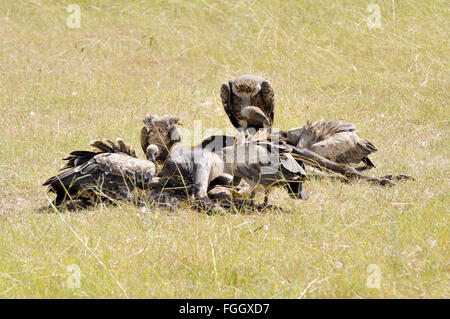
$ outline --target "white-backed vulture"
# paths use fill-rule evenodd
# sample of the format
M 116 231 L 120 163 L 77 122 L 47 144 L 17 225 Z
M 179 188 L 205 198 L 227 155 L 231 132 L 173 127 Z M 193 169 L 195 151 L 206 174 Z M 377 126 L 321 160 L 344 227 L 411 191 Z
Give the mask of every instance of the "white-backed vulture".
M 314 123 L 307 121 L 303 127 L 289 130 L 287 133 L 287 139 L 289 144 L 312 151 L 317 154 L 337 163 L 349 165 L 351 163 L 357 164 L 362 162 L 366 165 L 359 170 L 376 167 L 367 156 L 378 150 L 369 140 L 358 137 L 356 127 L 353 123 L 344 123 L 338 120 L 330 121 L 320 120 Z
M 156 116 L 146 115 L 143 120 L 144 125 L 141 130 L 141 145 L 144 153 L 147 155 L 147 149 L 150 145 L 155 145 L 158 147 L 159 151 L 155 159 L 157 163 L 163 163 L 166 159 L 173 144 L 180 141 L 178 126 L 178 123 L 181 117 L 168 115 L 162 116 Z M 147 159 L 151 159 L 147 156 Z
M 263 77 L 251 75 L 244 75 L 229 80 L 221 85 L 220 95 L 225 111 L 233 125 L 239 129 L 253 129 L 257 130 L 261 128 L 272 126 L 274 119 L 274 92 L 271 83 Z
M 60 174 L 52 177 L 43 183 L 43 186 L 48 186 L 50 192 L 56 193 L 56 198 L 53 203 L 57 207 L 69 200 L 80 200 L 85 205 L 92 204 L 100 198 L 111 200 L 129 200 L 131 191 L 136 187 L 145 189 L 155 175 L 155 164 L 150 161 L 137 158 L 134 149 L 118 138 L 115 143 L 109 140 L 101 141 L 92 141 L 91 146 L 95 149 L 92 151 L 74 151 L 70 153 L 68 157 L 64 158 L 67 162 L 62 166 L 61 170 L 68 169 Z M 150 158 L 158 153 L 158 148 L 154 145 L 147 148 Z

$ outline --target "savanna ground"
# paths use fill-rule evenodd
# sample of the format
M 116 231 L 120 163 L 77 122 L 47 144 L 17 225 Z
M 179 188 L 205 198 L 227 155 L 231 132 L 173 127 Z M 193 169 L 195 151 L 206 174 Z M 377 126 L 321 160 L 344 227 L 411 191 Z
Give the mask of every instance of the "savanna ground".
M 91 1 L 1 0 L 0 5 L 0 144 L 0 297 L 39 297 L 56 298 L 99 297 L 204 298 L 208 297 L 277 298 L 449 298 L 448 220 L 449 204 L 449 5 L 447 1 L 378 1 L 382 28 L 369 28 L 367 22 L 369 1 L 133 1 Z M 405 173 L 418 179 L 386 188 L 363 183 L 307 182 L 310 201 L 292 201 L 282 189 L 272 192 L 270 201 L 285 208 L 284 212 L 273 211 L 263 214 L 231 214 L 208 216 L 186 208 L 175 212 L 147 211 L 128 205 L 68 213 L 38 213 L 36 209 L 48 203 L 42 181 L 56 173 L 64 156 L 74 149 L 87 149 L 91 139 L 123 137 L 140 152 L 139 137 L 142 117 L 146 114 L 181 114 L 185 128 L 192 129 L 195 120 L 203 120 L 203 130 L 214 127 L 223 130 L 231 127 L 219 100 L 220 83 L 239 74 L 258 74 L 270 79 L 276 91 L 276 127 L 286 129 L 302 125 L 308 119 L 340 119 L 356 123 L 361 136 L 370 139 L 380 150 L 371 157 L 378 167 L 368 174 Z M 70 14 L 66 9 L 72 2 L 81 8 L 81 28 L 70 29 L 66 22 Z M 78 267 L 81 275 L 79 283 L 76 277 Z

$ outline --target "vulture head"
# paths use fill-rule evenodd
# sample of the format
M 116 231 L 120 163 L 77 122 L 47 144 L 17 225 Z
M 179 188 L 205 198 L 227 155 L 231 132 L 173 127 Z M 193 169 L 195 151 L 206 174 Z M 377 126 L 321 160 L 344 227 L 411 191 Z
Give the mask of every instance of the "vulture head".
M 250 101 L 251 98 L 259 93 L 261 89 L 261 84 L 256 81 L 255 81 L 251 78 L 247 78 L 245 77 L 240 79 L 233 83 L 232 90 L 234 94 L 240 98 L 242 102 L 241 109 L 243 109 L 248 106 L 249 106 L 251 102 Z
M 146 155 L 147 159 L 154 163 L 156 162 L 156 159 L 159 153 L 159 148 L 154 144 L 152 144 L 148 146 L 146 150 Z
M 144 126 L 141 130 L 141 145 L 143 150 L 146 155 L 148 160 L 151 160 L 154 155 L 154 161 L 164 162 L 168 156 L 171 148 L 175 143 L 180 141 L 181 137 L 179 129 L 179 125 L 180 117 L 168 115 L 162 116 L 155 116 L 147 115 L 143 120 Z

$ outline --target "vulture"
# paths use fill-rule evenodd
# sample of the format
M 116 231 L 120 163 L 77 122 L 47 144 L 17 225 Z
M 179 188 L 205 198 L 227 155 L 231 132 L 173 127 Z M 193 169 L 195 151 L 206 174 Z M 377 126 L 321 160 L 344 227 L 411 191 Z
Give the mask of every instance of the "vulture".
M 252 192 L 252 198 L 260 190 L 265 190 L 264 205 L 268 204 L 268 194 L 271 188 L 277 186 L 283 186 L 288 192 L 291 197 L 300 199 L 307 200 L 308 196 L 306 191 L 303 187 L 302 183 L 306 178 L 306 174 L 303 164 L 298 162 L 291 154 L 292 149 L 277 142 L 278 137 L 272 138 L 270 131 L 266 130 L 260 130 L 255 134 L 245 138 L 241 135 L 238 136 L 234 145 L 223 149 L 223 159 L 225 163 L 225 172 L 237 177 L 244 179 L 249 185 Z
M 92 204 L 99 199 L 105 199 L 109 201 L 118 200 L 130 200 L 130 193 L 136 187 L 143 189 L 147 188 L 147 184 L 150 183 L 155 174 L 155 164 L 150 161 L 137 158 L 134 149 L 125 143 L 122 139 L 118 138 L 115 143 L 109 140 L 99 141 L 93 141 L 90 145 L 95 149 L 92 151 L 74 151 L 70 153 L 68 157 L 63 159 L 67 161 L 61 168 L 61 170 L 67 170 L 60 174 L 52 177 L 43 183 L 43 186 L 48 186 L 49 192 L 56 193 L 56 198 L 53 203 L 57 207 L 62 205 L 65 201 L 74 200 L 81 200 L 83 207 Z M 154 158 L 158 151 L 157 146 L 152 145 L 147 147 L 147 154 Z
M 152 145 L 156 145 L 159 151 L 156 155 L 154 160 L 159 163 L 163 163 L 167 158 L 170 150 L 174 144 L 180 141 L 180 133 L 178 127 L 178 122 L 180 121 L 180 117 L 167 115 L 163 116 L 156 116 L 146 115 L 143 120 L 144 125 L 141 130 L 141 144 L 143 151 L 146 155 L 148 160 L 152 160 L 149 156 L 147 148 Z
M 357 164 L 361 162 L 366 165 L 356 169 L 363 170 L 375 167 L 375 166 L 368 156 L 377 150 L 375 146 L 369 141 L 358 136 L 356 126 L 351 123 L 344 123 L 338 120 L 328 121 L 320 120 L 314 123 L 307 121 L 303 127 L 292 129 L 287 132 L 287 142 L 292 145 L 302 149 L 307 149 L 327 159 L 337 163 L 349 165 L 351 163 Z
M 226 82 L 221 85 L 220 95 L 225 111 L 234 127 L 240 130 L 247 130 L 251 129 L 255 131 L 262 128 L 272 127 L 274 119 L 274 92 L 271 83 L 265 78 L 253 75 L 244 75 L 232 79 Z

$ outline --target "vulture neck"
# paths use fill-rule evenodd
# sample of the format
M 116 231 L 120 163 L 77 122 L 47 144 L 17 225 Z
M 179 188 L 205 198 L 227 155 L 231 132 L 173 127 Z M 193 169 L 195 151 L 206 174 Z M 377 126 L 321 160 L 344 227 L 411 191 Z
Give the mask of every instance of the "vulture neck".
M 246 96 L 240 96 L 241 100 L 241 112 L 248 106 L 250 106 L 251 102 L 251 101 L 250 97 Z

